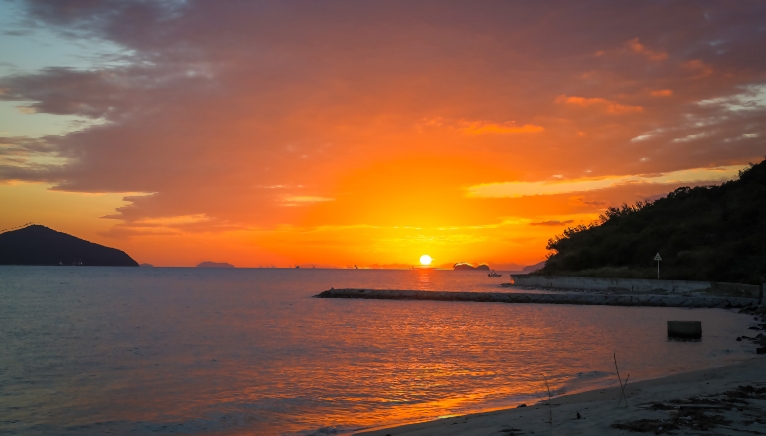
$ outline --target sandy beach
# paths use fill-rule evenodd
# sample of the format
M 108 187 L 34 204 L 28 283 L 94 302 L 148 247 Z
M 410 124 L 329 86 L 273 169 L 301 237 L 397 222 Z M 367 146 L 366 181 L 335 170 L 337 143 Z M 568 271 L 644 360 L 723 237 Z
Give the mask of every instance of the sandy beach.
M 550 408 L 547 403 L 531 404 L 525 407 L 469 415 L 357 433 L 368 436 L 432 436 L 526 435 L 539 434 L 580 435 L 613 435 L 634 433 L 690 435 L 697 434 L 735 435 L 748 434 L 766 434 L 766 359 L 755 355 L 752 359 L 733 365 L 696 371 L 628 384 L 626 390 L 628 406 L 623 401 L 618 405 L 622 392 L 615 379 L 615 387 L 553 398 Z

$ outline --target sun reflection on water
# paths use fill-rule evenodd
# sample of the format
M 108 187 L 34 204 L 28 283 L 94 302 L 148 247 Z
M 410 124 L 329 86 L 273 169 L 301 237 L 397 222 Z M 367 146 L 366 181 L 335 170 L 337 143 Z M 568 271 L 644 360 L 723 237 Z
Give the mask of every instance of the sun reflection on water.
M 418 278 L 418 290 L 433 290 L 431 286 L 432 286 L 432 275 L 434 270 L 430 268 L 423 268 L 417 270 Z

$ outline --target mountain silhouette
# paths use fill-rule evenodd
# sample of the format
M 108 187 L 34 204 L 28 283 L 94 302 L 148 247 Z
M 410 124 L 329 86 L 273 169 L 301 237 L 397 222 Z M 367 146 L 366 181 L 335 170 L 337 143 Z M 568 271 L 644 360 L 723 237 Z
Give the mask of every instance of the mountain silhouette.
M 71 265 L 94 266 L 138 266 L 138 263 L 123 251 L 93 243 L 49 228 L 41 225 L 32 225 L 19 229 L 0 234 L 0 265 Z

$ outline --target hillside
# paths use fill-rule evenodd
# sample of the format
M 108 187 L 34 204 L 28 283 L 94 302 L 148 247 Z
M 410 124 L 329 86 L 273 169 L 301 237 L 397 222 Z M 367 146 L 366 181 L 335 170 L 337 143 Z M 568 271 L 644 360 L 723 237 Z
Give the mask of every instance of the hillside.
M 568 228 L 563 234 L 548 241 L 547 248 L 552 251 L 544 267 L 534 275 L 610 277 L 634 277 L 657 278 L 657 263 L 653 260 L 658 251 L 661 256 L 661 279 L 707 280 L 757 284 L 766 273 L 766 160 L 741 171 L 738 179 L 716 186 L 678 188 L 666 197 L 652 202 L 608 209 L 597 224 Z
M 71 265 L 76 264 L 86 266 L 139 266 L 136 262 L 123 251 L 93 243 L 49 228 L 41 225 L 31 225 L 18 230 L 11 231 L 0 234 L 0 265 Z

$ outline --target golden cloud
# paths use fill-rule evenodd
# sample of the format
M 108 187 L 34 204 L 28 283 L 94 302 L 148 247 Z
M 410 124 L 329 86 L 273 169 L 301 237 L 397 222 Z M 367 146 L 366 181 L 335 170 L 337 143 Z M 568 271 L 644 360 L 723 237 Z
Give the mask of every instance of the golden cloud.
M 542 126 L 527 124 L 518 127 L 514 122 L 496 123 L 484 121 L 476 121 L 474 122 L 469 122 L 467 126 L 460 129 L 463 133 L 471 135 L 494 134 L 512 134 L 535 133 L 541 132 L 545 130 Z
M 640 106 L 626 105 L 621 104 L 602 98 L 590 98 L 575 96 L 567 96 L 563 94 L 557 97 L 554 101 L 559 104 L 563 104 L 585 108 L 592 107 L 599 107 L 604 109 L 607 113 L 614 114 L 639 113 L 643 112 L 644 108 Z
M 649 93 L 653 97 L 668 97 L 673 95 L 673 91 L 669 89 L 666 89 L 662 90 L 654 90 Z
M 559 181 L 509 182 L 482 184 L 469 187 L 467 191 L 467 196 L 477 198 L 516 198 L 528 196 L 549 195 L 592 191 L 616 187 L 621 185 L 647 183 L 656 184 L 664 184 L 685 183 L 694 184 L 719 182 L 734 179 L 744 167 L 740 165 L 712 168 L 700 168 L 668 172 L 659 174 L 614 176 L 598 178 L 582 178 Z

